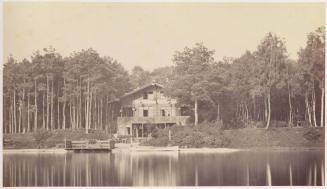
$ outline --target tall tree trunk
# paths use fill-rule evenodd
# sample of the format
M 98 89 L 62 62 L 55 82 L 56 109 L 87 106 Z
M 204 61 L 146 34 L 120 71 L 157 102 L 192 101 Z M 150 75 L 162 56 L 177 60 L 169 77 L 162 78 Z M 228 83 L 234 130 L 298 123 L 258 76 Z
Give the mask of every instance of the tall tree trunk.
M 198 125 L 198 101 L 199 100 L 195 99 L 194 104 L 194 119 L 195 117 L 194 121 L 194 125 Z
M 315 89 L 313 86 L 312 95 L 312 106 L 313 120 L 314 127 L 317 127 L 316 116 L 316 102 L 315 93 Z
M 62 128 L 60 126 L 60 109 L 59 94 L 59 84 L 58 82 L 57 93 L 57 119 L 56 123 L 57 125 L 57 129 L 58 129 Z
M 111 108 L 111 124 L 110 124 L 113 128 L 114 124 L 113 126 L 114 120 L 114 116 L 115 104 L 114 103 L 112 104 L 110 110 Z
M 87 102 L 86 109 L 86 133 L 88 133 L 89 127 L 89 109 L 90 93 L 90 80 L 88 76 L 87 81 L 87 97 L 86 102 L 87 100 L 86 104 Z
M 92 89 L 91 88 L 90 97 L 89 104 L 90 102 L 89 111 L 89 128 L 92 128 L 92 107 L 93 93 Z
M 18 133 L 21 133 L 22 128 L 21 130 L 21 124 L 22 110 L 22 106 L 20 101 L 19 103 L 19 108 L 18 112 L 19 110 L 18 121 Z
M 293 124 L 292 108 L 291 96 L 291 92 L 290 87 L 288 82 L 288 94 L 289 108 L 289 126 L 291 127 Z
M 69 100 L 69 110 L 70 120 L 70 124 L 72 129 L 75 129 L 75 127 L 73 123 L 73 119 L 72 116 L 73 118 L 72 113 L 72 107 L 71 100 Z
M 85 99 L 84 102 L 85 100 L 84 105 L 85 103 L 84 107 L 84 111 L 85 125 L 85 131 L 87 127 L 87 123 L 88 119 L 87 120 L 88 113 L 87 115 L 88 104 L 87 103 L 88 95 L 85 95 L 87 96 L 83 99 Z
M 247 103 L 244 104 L 245 108 L 245 114 L 247 127 L 249 124 L 248 125 L 249 122 L 249 112 L 248 108 Z
M 12 134 L 13 132 L 13 122 L 12 119 L 13 121 L 12 116 L 13 118 L 12 113 L 12 101 L 10 96 L 9 98 L 10 105 L 9 116 L 9 133 Z
M 322 87 L 321 90 L 321 110 L 320 114 L 321 112 L 320 123 L 320 127 L 323 127 L 324 125 L 324 87 Z
M 104 115 L 110 115 L 109 110 L 108 112 L 107 102 L 106 104 L 107 100 L 107 97 L 105 97 L 106 99 L 105 100 L 106 102 L 104 104 Z M 107 117 L 108 116 L 104 116 L 104 122 L 103 126 L 104 124 L 104 128 L 106 132 L 107 134 L 108 132 L 108 128 L 109 130 L 107 123 L 106 125 Z
M 268 113 L 266 128 L 267 130 L 269 128 L 271 116 L 271 108 L 270 93 L 270 89 L 267 96 Z
M 97 120 L 98 124 L 98 127 L 101 128 L 100 119 L 101 112 L 100 114 L 101 110 L 101 108 L 100 99 L 98 99 L 98 122 Z M 101 129 L 100 128 L 100 130 L 101 130 Z
M 37 129 L 37 125 L 38 113 L 37 98 L 37 83 L 36 78 L 34 79 L 35 83 L 34 100 L 35 111 L 34 116 L 34 131 L 38 130 Z
M 44 90 L 42 97 L 42 123 L 43 127 L 41 128 L 46 129 L 46 123 L 45 118 L 46 120 L 45 115 L 45 107 L 46 109 L 45 104 L 45 93 L 44 95 L 45 91 Z
M 216 122 L 218 123 L 220 120 L 220 107 L 218 102 L 217 107 L 217 115 Z
M 100 126 L 102 130 L 103 128 L 103 115 L 102 117 L 103 113 L 103 100 L 101 97 L 100 104 Z
M 47 75 L 46 77 L 46 81 L 47 79 L 46 84 L 46 89 L 47 93 L 46 97 L 47 103 L 46 101 L 47 106 L 46 121 L 46 129 L 49 130 L 49 80 Z
M 256 115 L 256 99 L 254 96 L 253 101 L 253 112 L 252 117 L 254 121 L 258 120 L 256 118 L 257 113 Z
M 25 111 L 26 113 L 25 108 L 25 78 L 24 81 L 23 94 L 21 106 L 21 111 L 20 109 L 21 113 L 20 112 L 21 116 L 21 120 L 20 123 L 21 121 L 22 132 L 25 133 L 26 128 L 26 123 L 25 125 L 26 121 Z
M 50 126 L 50 130 L 56 129 L 54 127 L 54 115 L 53 111 L 54 101 L 54 97 L 53 99 L 54 94 L 53 87 L 54 89 L 53 84 L 53 79 L 52 77 L 51 84 L 51 117 Z
M 30 104 L 30 97 L 28 92 L 27 95 L 27 102 L 28 100 L 27 105 L 27 132 L 30 132 L 30 111 L 29 113 L 30 106 L 29 108 Z
M 95 91 L 94 106 L 94 115 L 93 113 L 94 117 L 95 129 L 96 131 L 98 126 L 97 119 L 97 114 L 98 116 L 97 111 L 98 113 L 97 108 L 97 98 L 96 89 Z
M 312 127 L 311 114 L 311 110 L 308 98 L 308 92 L 307 94 L 306 92 L 305 97 L 306 110 L 309 123 L 309 126 Z
M 62 129 L 66 129 L 66 111 L 65 113 L 66 105 L 66 100 L 65 87 L 66 83 L 65 81 L 65 77 L 64 79 L 64 84 L 63 95 L 63 99 L 62 114 L 62 120 L 63 118 L 62 122 L 63 121 L 62 125 Z
M 17 133 L 17 125 L 16 110 L 16 89 L 14 89 L 14 95 L 13 102 L 14 100 L 13 104 L 14 104 L 13 108 L 13 112 L 14 114 L 13 113 L 14 117 L 13 115 L 14 119 L 14 133 Z
M 267 121 L 268 117 L 268 108 L 267 101 L 267 97 L 264 97 L 265 109 L 265 121 Z
M 82 121 L 83 123 L 82 118 L 82 108 L 83 110 L 82 105 L 82 80 L 80 80 L 80 90 L 79 101 L 80 105 L 79 110 L 79 114 L 80 122 L 79 120 L 80 124 L 80 128 L 82 128 Z
M 75 130 L 77 128 L 76 121 L 76 110 L 75 97 L 73 97 L 72 102 L 71 106 L 72 104 L 72 117 L 73 123 Z
M 76 127 L 79 128 L 80 128 L 79 123 L 80 125 L 79 120 L 79 98 L 77 95 L 76 100 L 76 108 L 75 106 L 76 110 Z

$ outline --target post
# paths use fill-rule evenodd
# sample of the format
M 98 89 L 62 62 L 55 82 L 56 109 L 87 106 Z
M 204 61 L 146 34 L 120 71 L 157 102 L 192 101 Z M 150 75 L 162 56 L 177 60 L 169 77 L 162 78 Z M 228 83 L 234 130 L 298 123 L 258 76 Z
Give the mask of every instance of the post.
M 138 131 L 138 127 L 136 127 L 136 138 L 138 139 L 139 136 L 137 135 L 139 134 Z
M 142 136 L 141 136 L 143 139 L 144 135 L 144 124 L 142 122 Z
M 171 141 L 171 130 L 169 128 L 169 134 L 168 132 L 169 136 L 169 141 Z

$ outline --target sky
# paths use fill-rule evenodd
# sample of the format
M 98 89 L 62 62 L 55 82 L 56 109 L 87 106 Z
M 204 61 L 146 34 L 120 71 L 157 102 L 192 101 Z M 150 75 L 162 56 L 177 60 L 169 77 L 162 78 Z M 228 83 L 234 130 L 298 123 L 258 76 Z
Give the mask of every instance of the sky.
M 10 54 L 19 61 L 25 58 L 29 59 L 35 51 L 51 46 L 64 56 L 69 56 L 72 52 L 84 49 L 93 48 L 102 56 L 110 56 L 122 64 L 127 70 L 131 70 L 134 66 L 140 66 L 149 71 L 159 67 L 173 65 L 172 58 L 175 51 L 180 51 L 187 47 L 193 47 L 195 43 L 202 42 L 206 47 L 215 51 L 215 60 L 221 60 L 224 56 L 231 57 L 239 57 L 247 50 L 254 51 L 260 42 L 268 32 L 272 32 L 285 40 L 289 57 L 295 59 L 300 48 L 305 46 L 307 34 L 324 25 L 325 21 L 325 5 L 321 3 L 203 3 L 106 3 L 58 2 L 5 2 L 3 8 L 4 16 L 4 56 L 5 62 Z

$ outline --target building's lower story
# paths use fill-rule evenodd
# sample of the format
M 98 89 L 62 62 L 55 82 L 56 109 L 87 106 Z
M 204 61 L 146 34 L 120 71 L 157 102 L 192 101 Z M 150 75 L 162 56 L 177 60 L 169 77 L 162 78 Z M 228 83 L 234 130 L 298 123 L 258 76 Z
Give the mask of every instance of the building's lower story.
M 138 138 L 151 137 L 151 133 L 156 129 L 164 129 L 170 127 L 174 125 L 186 125 L 186 122 L 189 116 L 175 116 L 171 117 L 118 117 L 117 121 L 118 129 L 118 135 L 125 136 L 131 136 L 134 138 Z

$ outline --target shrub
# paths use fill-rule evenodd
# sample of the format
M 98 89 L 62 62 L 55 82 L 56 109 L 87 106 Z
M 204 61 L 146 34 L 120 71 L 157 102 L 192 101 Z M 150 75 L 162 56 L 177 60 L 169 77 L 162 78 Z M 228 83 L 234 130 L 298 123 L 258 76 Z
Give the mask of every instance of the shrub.
M 48 131 L 44 129 L 38 129 L 33 135 L 34 139 L 36 142 L 38 146 L 38 148 L 39 148 L 44 145 L 47 139 L 52 136 L 51 132 Z
M 169 138 L 165 138 L 161 137 L 162 138 L 153 138 L 145 142 L 141 143 L 141 145 L 152 146 L 167 146 L 169 142 L 168 139 Z
M 174 126 L 170 128 L 172 135 L 172 140 L 168 142 L 168 134 L 169 130 L 168 128 L 164 129 L 159 129 L 157 132 L 157 137 L 150 140 L 144 143 L 144 145 L 161 146 L 167 146 L 168 144 L 173 145 L 191 147 L 224 147 L 230 144 L 230 140 L 225 136 L 223 131 L 214 123 L 208 123 L 206 124 L 201 124 L 197 126 Z
M 308 140 L 311 141 L 319 141 L 322 136 L 322 135 L 319 131 L 319 130 L 314 129 L 310 129 L 309 131 L 303 134 L 303 137 Z
M 95 131 L 93 132 L 95 133 L 92 133 L 94 139 L 102 140 L 106 140 L 110 137 L 109 134 L 106 133 L 102 131 L 97 130 Z

